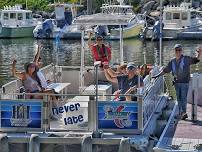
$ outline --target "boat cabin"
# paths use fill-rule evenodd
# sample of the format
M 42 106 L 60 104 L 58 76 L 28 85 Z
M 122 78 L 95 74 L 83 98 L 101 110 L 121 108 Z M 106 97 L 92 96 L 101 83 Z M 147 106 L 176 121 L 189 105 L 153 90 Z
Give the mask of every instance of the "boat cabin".
M 188 5 L 183 5 L 183 4 L 179 6 L 169 6 L 169 5 L 164 7 L 163 14 L 163 18 L 164 28 L 172 28 L 170 29 L 177 28 L 182 28 L 189 27 L 196 23 L 191 17 L 191 13 L 193 10 L 194 9 L 190 9 Z
M 0 16 L 2 26 L 8 26 L 12 27 L 12 26 L 14 27 L 30 25 L 30 23 L 32 24 L 33 19 L 32 15 L 32 11 L 30 10 L 25 10 L 21 9 L 21 6 L 20 5 L 17 5 L 13 6 L 4 6 L 4 8 L 2 11 L 1 9 Z

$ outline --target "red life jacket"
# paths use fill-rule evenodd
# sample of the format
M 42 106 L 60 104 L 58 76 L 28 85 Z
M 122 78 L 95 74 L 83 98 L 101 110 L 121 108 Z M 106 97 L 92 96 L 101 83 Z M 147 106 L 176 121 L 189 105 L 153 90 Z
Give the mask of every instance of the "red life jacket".
M 97 45 L 92 46 L 95 47 L 94 49 L 97 53 L 99 60 L 104 61 L 108 61 L 109 59 L 109 54 L 107 48 L 104 44 L 102 44 L 102 48 L 101 48 Z M 95 54 L 94 55 L 95 57 Z

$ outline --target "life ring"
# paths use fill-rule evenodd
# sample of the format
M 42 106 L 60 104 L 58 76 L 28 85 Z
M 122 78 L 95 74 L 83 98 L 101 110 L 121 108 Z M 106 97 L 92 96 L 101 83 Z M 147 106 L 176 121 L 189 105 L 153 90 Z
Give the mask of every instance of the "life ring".
M 0 21 L 0 34 L 2 31 L 2 25 Z

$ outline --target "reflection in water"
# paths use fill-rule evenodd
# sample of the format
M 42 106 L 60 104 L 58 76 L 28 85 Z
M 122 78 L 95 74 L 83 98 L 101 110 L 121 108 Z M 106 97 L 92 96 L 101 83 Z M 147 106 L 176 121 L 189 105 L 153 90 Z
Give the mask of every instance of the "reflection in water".
M 52 63 L 60 65 L 80 65 L 80 55 L 81 45 L 80 41 L 61 40 L 57 48 L 54 40 L 39 40 L 29 39 L 25 39 L 0 39 L 0 85 L 4 84 L 12 79 L 11 74 L 11 65 L 13 58 L 17 58 L 17 69 L 23 70 L 24 64 L 33 60 L 34 55 L 38 44 L 42 45 L 41 53 L 41 57 L 44 65 L 48 65 L 48 64 Z M 124 41 L 124 61 L 127 62 L 133 61 L 138 65 L 143 64 L 144 62 L 152 64 L 159 64 L 159 42 L 154 42 L 148 41 L 146 42 L 133 39 Z M 168 62 L 174 55 L 173 47 L 175 43 L 182 43 L 184 50 L 185 55 L 193 55 L 196 48 L 200 46 L 201 41 L 164 41 L 163 44 L 163 50 L 162 54 L 163 58 L 163 65 L 167 64 Z M 115 63 L 119 63 L 120 59 L 119 42 L 117 41 L 106 42 L 111 45 L 112 49 L 112 59 L 111 64 Z M 85 65 L 92 65 L 93 61 L 92 59 L 90 49 L 89 51 L 86 44 L 85 57 Z M 200 62 L 198 67 L 201 72 L 202 70 L 202 62 Z

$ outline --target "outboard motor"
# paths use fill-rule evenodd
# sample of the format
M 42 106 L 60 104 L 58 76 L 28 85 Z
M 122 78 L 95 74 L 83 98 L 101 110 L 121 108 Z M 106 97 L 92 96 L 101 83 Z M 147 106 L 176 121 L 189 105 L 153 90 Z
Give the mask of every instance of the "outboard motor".
M 70 25 L 72 24 L 72 13 L 68 11 L 66 11 L 64 12 L 65 20 L 69 26 Z
M 53 24 L 52 19 L 47 19 L 41 24 L 37 25 L 33 31 L 34 37 L 37 38 L 50 38 L 51 36 L 54 25 Z
M 49 19 L 45 20 L 42 24 L 42 29 L 44 37 L 49 38 L 51 37 L 53 27 L 54 27 L 51 19 Z
M 99 35 L 104 37 L 107 36 L 109 31 L 107 26 L 105 25 L 100 26 L 102 25 L 100 25 L 96 27 L 95 30 L 95 35 L 98 36 Z
M 57 28 L 58 26 L 61 30 L 66 24 L 67 26 L 67 23 L 65 19 L 60 19 L 62 20 L 57 20 Z

